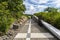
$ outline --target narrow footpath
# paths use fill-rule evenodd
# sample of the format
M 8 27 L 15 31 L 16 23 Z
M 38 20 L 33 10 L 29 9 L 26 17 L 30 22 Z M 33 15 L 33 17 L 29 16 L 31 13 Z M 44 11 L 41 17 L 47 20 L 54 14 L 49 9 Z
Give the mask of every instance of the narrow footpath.
M 31 19 L 29 20 L 25 23 L 25 24 L 20 30 L 20 31 L 15 37 L 13 40 L 57 40 L 57 38 L 56 38 L 48 31 L 46 30 L 48 29 L 43 28 L 45 27 L 40 26 L 35 22 L 33 22 L 35 21 Z

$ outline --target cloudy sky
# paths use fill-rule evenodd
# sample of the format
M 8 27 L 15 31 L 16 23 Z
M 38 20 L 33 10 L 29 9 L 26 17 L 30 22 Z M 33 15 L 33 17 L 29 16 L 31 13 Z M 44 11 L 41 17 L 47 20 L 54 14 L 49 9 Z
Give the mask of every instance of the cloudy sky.
M 32 14 L 36 12 L 41 12 L 42 11 L 49 6 L 50 7 L 54 7 L 59 8 L 60 6 L 60 0 L 24 0 L 24 3 L 26 7 L 26 9 L 25 13 L 30 14 Z

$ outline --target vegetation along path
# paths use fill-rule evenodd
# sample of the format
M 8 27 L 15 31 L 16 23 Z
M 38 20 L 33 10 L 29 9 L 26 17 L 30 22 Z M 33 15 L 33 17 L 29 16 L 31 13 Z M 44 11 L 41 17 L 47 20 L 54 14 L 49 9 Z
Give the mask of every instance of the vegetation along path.
M 35 20 L 29 19 L 20 31 L 15 37 L 13 40 L 57 40 L 57 38 L 56 38 L 49 32 L 44 28 L 41 26 L 40 26 L 35 22 L 33 21 Z

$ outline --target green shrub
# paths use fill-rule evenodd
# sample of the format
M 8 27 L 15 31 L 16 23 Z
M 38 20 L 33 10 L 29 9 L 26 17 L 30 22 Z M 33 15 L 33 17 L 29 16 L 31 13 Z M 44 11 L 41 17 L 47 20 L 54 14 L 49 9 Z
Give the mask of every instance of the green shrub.
M 60 29 L 60 14 L 58 14 L 54 16 L 54 18 L 53 25 L 58 28 Z
M 34 14 L 35 15 L 39 18 L 42 17 L 40 18 L 47 22 L 60 29 L 60 13 L 59 12 L 55 13 L 49 12 L 45 13 L 47 12 L 42 12 Z
M 11 24 L 17 19 L 21 18 L 23 14 L 23 13 L 25 10 L 25 6 L 23 4 L 23 0 L 10 0 L 12 1 L 8 0 L 0 0 L 0 32 L 6 33 L 9 29 Z

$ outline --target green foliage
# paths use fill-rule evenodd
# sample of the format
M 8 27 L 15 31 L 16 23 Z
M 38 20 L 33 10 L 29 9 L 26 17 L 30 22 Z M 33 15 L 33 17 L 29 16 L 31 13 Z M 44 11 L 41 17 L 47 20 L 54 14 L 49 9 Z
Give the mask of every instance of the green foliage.
M 60 29 L 60 13 L 54 16 L 53 25 L 59 29 Z
M 58 9 L 57 8 L 49 7 L 44 10 L 45 11 L 56 13 Z
M 57 12 L 56 13 L 52 11 L 50 12 L 40 12 L 33 15 L 35 15 L 39 18 L 42 19 L 47 22 L 51 24 L 57 28 L 59 28 L 60 30 L 60 12 L 55 11 Z
M 0 0 L 0 32 L 6 33 L 9 29 L 11 24 L 17 19 L 21 18 L 21 16 L 22 16 L 24 11 L 26 10 L 24 5 L 23 4 L 23 0 Z

